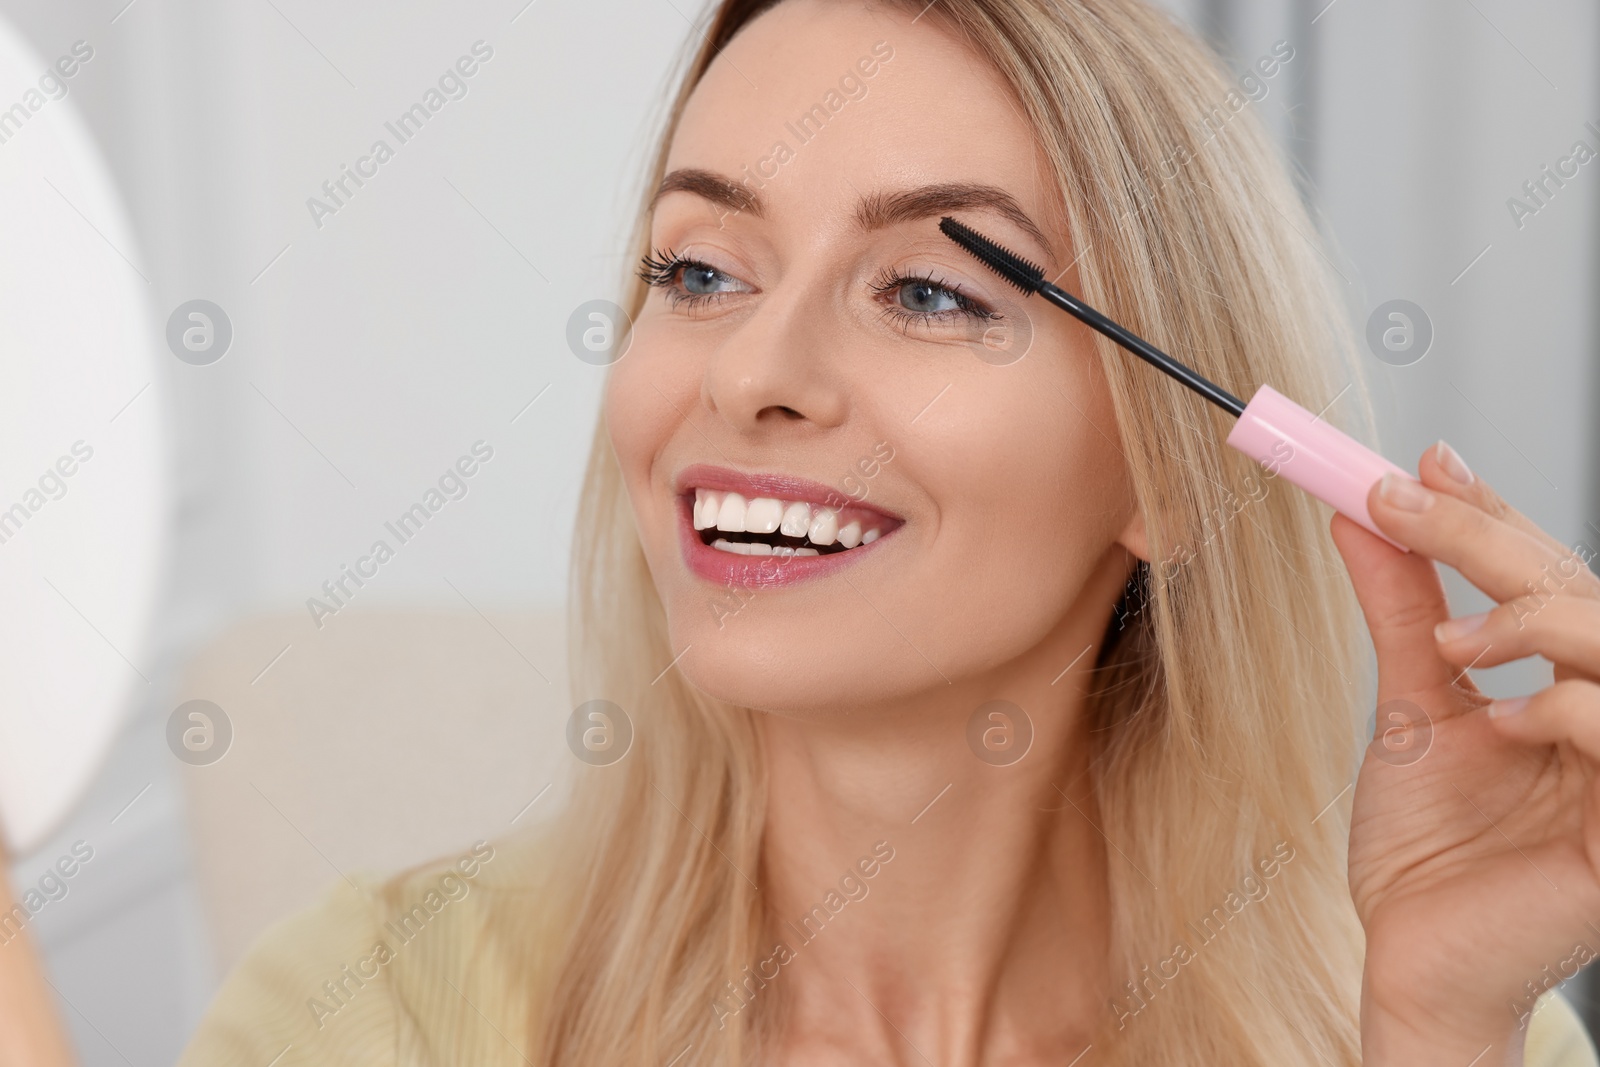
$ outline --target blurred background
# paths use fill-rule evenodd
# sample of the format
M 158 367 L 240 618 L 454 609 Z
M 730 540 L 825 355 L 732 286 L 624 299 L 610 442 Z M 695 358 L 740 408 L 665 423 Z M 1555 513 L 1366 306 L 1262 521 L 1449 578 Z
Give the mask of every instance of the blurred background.
M 7 681 L 13 704 L 0 738 L 38 787 L 7 793 L 16 892 L 44 884 L 46 904 L 30 916 L 84 1064 L 171 1063 L 227 969 L 265 926 L 354 869 L 393 869 L 513 831 L 531 809 L 558 803 L 568 766 L 562 609 L 577 494 L 604 371 L 568 341 L 591 301 L 615 298 L 642 168 L 676 60 L 704 9 L 691 0 L 502 0 L 321 4 L 304 0 L 0 0 L 11 43 L 1 56 L 0 123 L 0 244 L 7 316 L 61 327 L 8 335 L 7 376 L 63 398 L 51 418 L 6 429 L 0 508 L 13 505 L 80 439 L 94 449 L 63 492 L 0 544 L 15 641 L 71 639 L 55 690 Z M 1277 135 L 1321 226 L 1358 330 L 1386 454 L 1406 467 L 1442 436 L 1510 500 L 1563 540 L 1600 549 L 1596 344 L 1600 267 L 1600 165 L 1575 149 L 1600 152 L 1600 6 L 1581 0 L 1173 0 L 1169 6 L 1229 57 L 1245 104 Z M 1523 664 L 1481 674 L 1491 692 L 1526 692 L 1543 672 Z M 28 748 L 56 728 L 71 690 L 70 740 Z M 1459 611 L 1479 610 L 1482 598 L 1453 582 Z M 8 389 L 13 423 L 34 394 Z M 64 883 L 47 873 L 89 850 Z M 1568 994 L 1597 1019 L 1580 977 Z

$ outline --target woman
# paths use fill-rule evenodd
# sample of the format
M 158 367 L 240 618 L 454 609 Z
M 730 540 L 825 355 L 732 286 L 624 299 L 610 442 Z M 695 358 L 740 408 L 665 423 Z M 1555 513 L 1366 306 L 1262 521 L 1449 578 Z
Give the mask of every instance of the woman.
M 1511 510 L 1443 443 L 1421 459 L 1421 485 L 1374 487 L 1370 510 L 1403 554 L 1222 447 L 1225 429 L 1205 404 L 1059 314 L 1036 312 L 936 230 L 949 213 L 1037 260 L 1064 286 L 1236 392 L 1264 381 L 1342 423 L 1354 405 L 1349 337 L 1300 201 L 1251 113 L 1215 133 L 1200 121 L 1231 89 L 1195 42 L 1134 0 L 940 0 L 933 4 L 726 0 L 687 71 L 650 178 L 630 347 L 611 372 L 581 513 L 574 597 L 577 700 L 608 699 L 631 722 L 631 749 L 582 771 L 570 809 L 532 840 L 486 845 L 382 883 L 338 884 L 318 907 L 268 932 L 220 992 L 184 1063 L 545 1064 L 931 1063 L 1236 1064 L 1595 1064 L 1571 1010 L 1544 989 L 1585 960 L 1600 891 L 1594 759 L 1600 752 L 1600 585 L 1575 553 Z M 1465 670 L 1537 654 L 1555 662 L 1558 681 L 1525 703 L 1487 701 Z M 1450 620 L 1432 559 L 1454 566 L 1502 605 L 1485 618 Z M 1379 735 L 1362 756 L 1364 649 L 1352 583 L 1377 652 Z M 603 745 L 621 717 L 588 718 Z

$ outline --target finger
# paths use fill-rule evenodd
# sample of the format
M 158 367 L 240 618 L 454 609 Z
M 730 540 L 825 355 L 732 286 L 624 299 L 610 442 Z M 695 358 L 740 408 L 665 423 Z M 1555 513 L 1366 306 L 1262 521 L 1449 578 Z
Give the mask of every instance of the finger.
M 1568 569 L 1579 560 L 1569 553 L 1564 557 L 1541 540 L 1452 495 L 1434 490 L 1407 477 L 1388 473 L 1368 493 L 1369 512 L 1380 529 L 1415 551 L 1451 566 L 1497 602 L 1506 602 L 1533 590 L 1546 575 L 1569 557 Z
M 1558 593 L 1552 597 L 1523 596 L 1484 613 L 1445 620 L 1434 627 L 1440 655 L 1453 664 L 1487 668 L 1534 655 L 1600 678 L 1600 600 Z
M 1436 568 L 1432 561 L 1418 552 L 1404 553 L 1344 516 L 1336 513 L 1331 527 L 1334 543 L 1344 560 L 1374 644 L 1379 670 L 1378 703 L 1454 682 L 1460 671 L 1440 655 L 1433 631 L 1435 626 L 1448 618 L 1448 603 Z
M 1425 485 L 1437 491 L 1448 494 L 1475 506 L 1491 516 L 1530 536 L 1558 555 L 1568 555 L 1573 551 L 1507 503 L 1491 486 L 1474 474 L 1457 452 L 1442 439 L 1425 452 L 1418 465 L 1419 476 Z
M 1561 681 L 1528 697 L 1494 702 L 1488 706 L 1488 716 L 1495 727 L 1516 740 L 1531 744 L 1549 744 L 1565 741 L 1590 758 L 1600 760 L 1600 684 L 1583 680 Z

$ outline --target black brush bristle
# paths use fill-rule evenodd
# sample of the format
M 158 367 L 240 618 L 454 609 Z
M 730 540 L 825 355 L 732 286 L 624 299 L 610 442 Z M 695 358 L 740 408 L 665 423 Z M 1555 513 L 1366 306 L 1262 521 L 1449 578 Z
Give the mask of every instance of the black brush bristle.
M 939 225 L 942 232 L 983 262 L 996 273 L 1026 294 L 1037 293 L 1045 281 L 1043 268 L 1028 261 L 950 217 L 943 217 Z

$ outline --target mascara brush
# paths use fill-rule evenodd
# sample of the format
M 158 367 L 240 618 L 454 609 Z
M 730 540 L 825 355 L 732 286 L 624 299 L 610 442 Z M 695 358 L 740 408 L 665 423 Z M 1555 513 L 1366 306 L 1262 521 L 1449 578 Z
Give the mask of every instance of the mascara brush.
M 940 230 L 1025 295 L 1036 293 L 1237 418 L 1226 443 L 1316 497 L 1397 548 L 1407 550 L 1377 528 L 1365 504 L 1371 487 L 1389 472 L 1410 478 L 1402 469 L 1263 383 L 1247 403 L 1045 279 L 1043 269 L 950 217 L 941 218 Z

